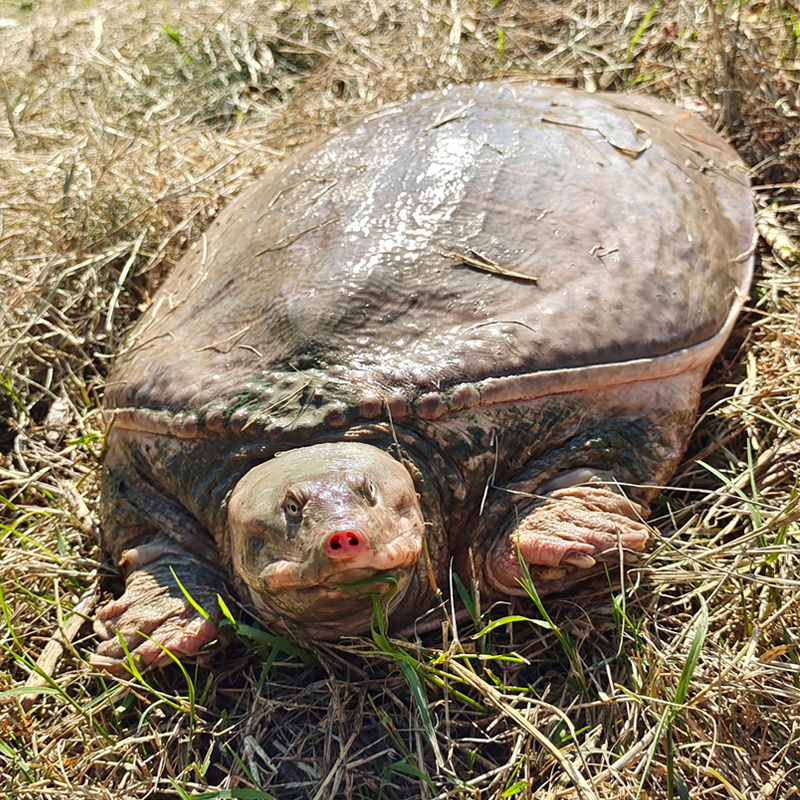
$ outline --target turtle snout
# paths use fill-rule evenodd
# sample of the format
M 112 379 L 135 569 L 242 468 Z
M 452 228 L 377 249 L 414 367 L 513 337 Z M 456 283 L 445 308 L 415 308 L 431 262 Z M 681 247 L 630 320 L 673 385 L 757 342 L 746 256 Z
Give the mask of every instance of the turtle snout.
M 360 532 L 353 530 L 345 530 L 343 531 L 337 531 L 329 535 L 325 542 L 325 549 L 328 557 L 334 560 L 341 560 L 350 559 L 354 556 L 362 552 L 366 549 L 366 537 Z
M 334 530 L 323 537 L 321 543 L 325 559 L 329 564 L 337 569 L 349 569 L 355 567 L 370 566 L 375 557 L 374 543 L 365 531 L 353 527 Z

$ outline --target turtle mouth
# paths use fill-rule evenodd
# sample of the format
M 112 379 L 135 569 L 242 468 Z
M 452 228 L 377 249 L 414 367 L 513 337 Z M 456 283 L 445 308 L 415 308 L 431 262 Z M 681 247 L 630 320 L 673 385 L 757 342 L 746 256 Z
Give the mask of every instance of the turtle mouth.
M 398 570 L 389 569 L 355 568 L 340 571 L 329 576 L 313 586 L 303 587 L 298 587 L 297 591 L 324 592 L 329 594 L 341 591 L 349 591 L 353 589 L 367 587 L 373 585 L 377 588 L 382 584 L 397 584 L 397 576 Z
M 313 581 L 300 581 L 282 585 L 280 592 L 251 588 L 251 596 L 258 606 L 267 606 L 282 616 L 290 618 L 300 625 L 310 627 L 332 624 L 342 633 L 354 633 L 368 628 L 376 603 L 389 603 L 390 609 L 400 600 L 409 584 L 413 570 L 406 568 L 374 569 L 368 568 L 346 569 Z
M 408 568 L 383 569 L 358 568 L 339 571 L 316 581 L 299 580 L 295 583 L 283 584 L 278 591 L 270 591 L 269 594 L 276 597 L 283 595 L 336 598 L 341 597 L 355 598 L 370 595 L 378 595 L 384 597 L 393 595 L 404 581 Z

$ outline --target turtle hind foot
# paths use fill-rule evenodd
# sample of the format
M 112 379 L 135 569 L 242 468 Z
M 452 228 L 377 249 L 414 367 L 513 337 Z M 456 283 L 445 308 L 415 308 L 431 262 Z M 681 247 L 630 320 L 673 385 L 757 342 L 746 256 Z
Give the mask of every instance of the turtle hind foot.
M 645 550 L 652 539 L 652 532 L 643 521 L 644 510 L 638 504 L 611 490 L 597 485 L 582 485 L 559 489 L 550 493 L 545 501 L 520 519 L 515 528 L 493 547 L 485 566 L 486 578 L 490 588 L 508 595 L 522 596 L 528 594 L 524 588 L 525 576 L 520 562 L 524 561 L 538 595 L 542 595 L 563 590 L 587 578 L 604 571 L 604 565 L 626 561 Z
M 128 570 L 125 593 L 119 598 L 108 602 L 97 611 L 94 629 L 101 642 L 89 660 L 92 665 L 115 674 L 125 674 L 128 655 L 135 660 L 139 668 L 165 666 L 177 658 L 195 656 L 218 636 L 217 623 L 220 617 L 217 595 L 222 583 L 218 570 L 212 565 L 167 541 L 158 540 L 124 552 L 122 559 L 123 568 Z M 200 614 L 186 594 L 205 612 Z

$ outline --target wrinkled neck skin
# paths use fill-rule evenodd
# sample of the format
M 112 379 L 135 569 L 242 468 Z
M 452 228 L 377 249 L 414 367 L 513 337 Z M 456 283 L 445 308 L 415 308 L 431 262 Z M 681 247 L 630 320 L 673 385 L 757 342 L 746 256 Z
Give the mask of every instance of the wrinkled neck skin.
M 389 617 L 391 629 L 405 629 L 413 625 L 415 630 L 421 632 L 431 627 L 430 621 L 442 619 L 439 610 L 442 599 L 447 594 L 451 556 L 450 536 L 453 522 L 447 512 L 458 504 L 456 498 L 465 496 L 466 485 L 463 474 L 443 453 L 434 441 L 415 428 L 406 428 L 395 425 L 394 435 L 402 450 L 405 463 L 415 483 L 426 528 L 425 542 L 427 553 L 423 551 L 410 580 L 404 601 L 396 605 Z

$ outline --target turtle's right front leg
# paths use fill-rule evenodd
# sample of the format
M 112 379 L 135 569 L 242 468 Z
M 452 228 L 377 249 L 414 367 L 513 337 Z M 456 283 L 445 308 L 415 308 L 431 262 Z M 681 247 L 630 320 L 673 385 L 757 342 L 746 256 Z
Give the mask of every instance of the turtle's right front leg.
M 222 591 L 222 576 L 218 566 L 179 546 L 169 538 L 163 535 L 122 552 L 120 564 L 126 579 L 126 590 L 120 598 L 109 602 L 98 610 L 94 628 L 97 635 L 103 640 L 90 660 L 92 664 L 112 672 L 122 672 L 127 657 L 120 641 L 121 637 L 131 655 L 143 666 L 163 666 L 173 661 L 165 650 L 177 657 L 194 656 L 216 637 L 220 611 L 217 595 Z M 185 594 L 188 594 L 208 615 L 208 619 L 196 609 Z

